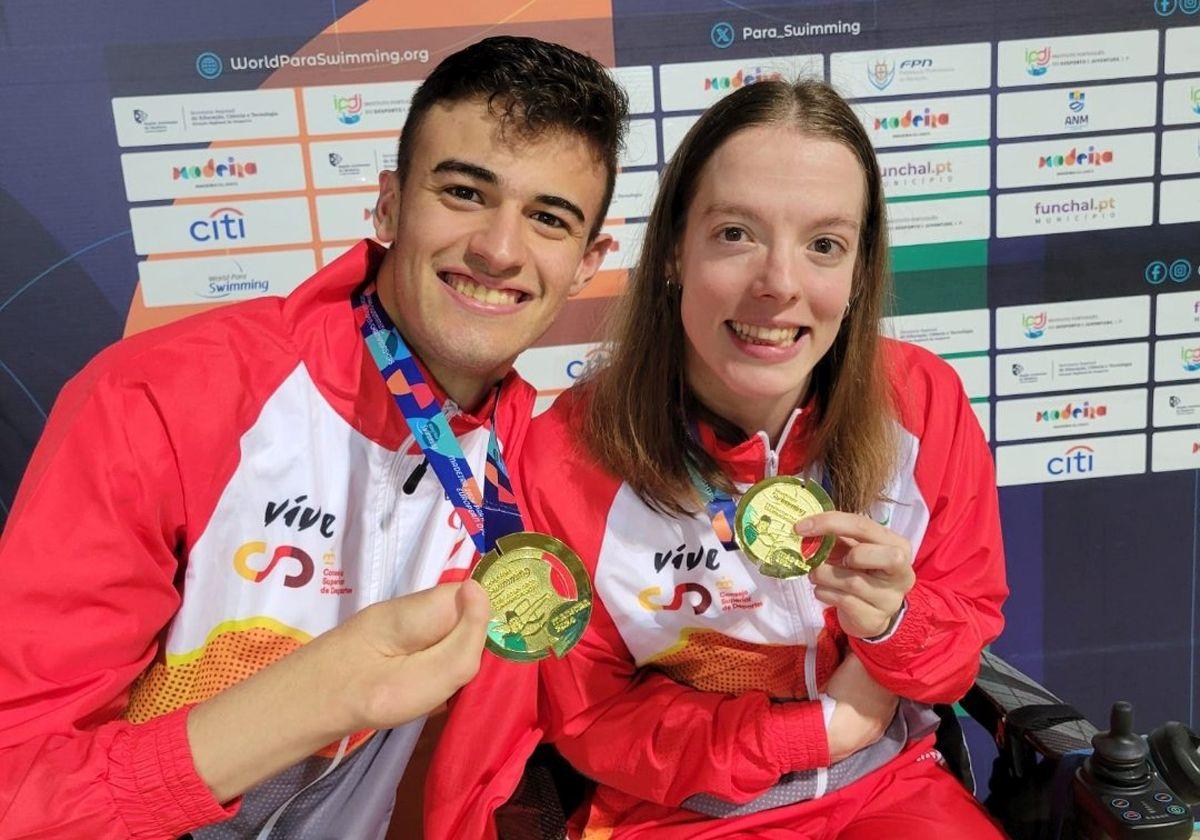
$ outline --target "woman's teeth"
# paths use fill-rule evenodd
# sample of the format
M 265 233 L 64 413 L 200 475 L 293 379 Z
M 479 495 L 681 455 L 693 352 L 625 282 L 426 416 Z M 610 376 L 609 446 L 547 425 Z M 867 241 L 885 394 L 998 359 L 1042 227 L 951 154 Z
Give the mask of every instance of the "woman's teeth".
M 514 304 L 520 301 L 521 293 L 513 290 L 499 290 L 481 285 L 460 276 L 454 275 L 446 278 L 445 282 L 458 293 L 482 303 L 490 305 Z
M 752 325 L 734 321 L 728 321 L 729 325 L 738 337 L 756 344 L 760 344 L 786 347 L 794 344 L 801 334 L 801 328 L 771 328 Z

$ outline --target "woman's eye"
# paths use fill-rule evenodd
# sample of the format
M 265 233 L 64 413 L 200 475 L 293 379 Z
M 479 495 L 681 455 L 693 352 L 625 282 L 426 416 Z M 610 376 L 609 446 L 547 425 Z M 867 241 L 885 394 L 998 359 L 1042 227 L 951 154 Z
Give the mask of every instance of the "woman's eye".
M 841 249 L 841 245 L 835 241 L 825 237 L 814 240 L 813 247 L 818 253 L 825 254 L 833 254 Z
M 732 242 L 740 242 L 745 240 L 746 233 L 742 228 L 734 226 L 729 226 L 721 229 L 719 236 L 723 241 Z

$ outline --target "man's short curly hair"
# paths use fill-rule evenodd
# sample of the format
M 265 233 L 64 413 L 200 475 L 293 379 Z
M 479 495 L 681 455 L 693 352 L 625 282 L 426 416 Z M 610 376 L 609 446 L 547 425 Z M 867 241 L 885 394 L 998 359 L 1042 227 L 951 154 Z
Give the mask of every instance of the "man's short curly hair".
M 415 92 L 399 141 L 397 171 L 403 181 L 410 166 L 410 149 L 426 113 L 436 103 L 450 103 L 471 99 L 483 100 L 498 121 L 501 132 L 513 132 L 520 138 L 536 138 L 550 131 L 566 131 L 586 138 L 608 173 L 603 202 L 591 234 L 599 231 L 611 199 L 628 117 L 628 101 L 625 93 L 599 61 L 563 46 L 528 37 L 500 36 L 484 39 L 445 58 Z

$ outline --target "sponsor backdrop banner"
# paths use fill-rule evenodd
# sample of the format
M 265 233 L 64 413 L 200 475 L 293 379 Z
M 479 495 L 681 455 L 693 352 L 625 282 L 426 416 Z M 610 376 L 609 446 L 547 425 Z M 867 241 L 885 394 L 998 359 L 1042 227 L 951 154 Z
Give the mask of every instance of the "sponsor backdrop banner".
M 172 5 L 130 0 L 114 10 L 104 4 L 0 3 L 0 90 L 7 116 L 0 130 L 0 524 L 58 390 L 98 350 L 112 341 L 213 307 L 287 291 L 369 232 L 378 171 L 395 165 L 395 140 L 418 82 L 441 57 L 474 39 L 497 32 L 534 35 L 571 45 L 612 66 L 630 95 L 634 122 L 606 228 L 618 243 L 596 280 L 518 365 L 547 401 L 575 381 L 595 354 L 600 322 L 638 255 L 659 172 L 701 110 L 730 92 L 766 79 L 815 73 L 845 93 L 878 149 L 888 197 L 897 296 L 886 332 L 931 348 L 957 369 L 996 455 L 1011 587 L 1007 630 L 995 649 L 1102 722 L 1111 699 L 1132 699 L 1144 726 L 1173 717 L 1196 725 L 1197 511 L 1200 493 L 1200 0 L 1130 0 L 1077 7 L 1034 0 L 947 3 L 936 0 L 658 0 L 473 0 L 435 5 L 359 0 Z

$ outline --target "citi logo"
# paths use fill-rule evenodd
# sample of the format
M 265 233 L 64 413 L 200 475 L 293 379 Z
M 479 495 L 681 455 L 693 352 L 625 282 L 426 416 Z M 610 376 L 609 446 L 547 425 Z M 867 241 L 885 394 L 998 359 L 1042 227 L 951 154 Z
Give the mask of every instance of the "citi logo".
M 244 214 L 238 209 L 231 207 L 223 207 L 212 211 L 208 219 L 203 219 L 192 222 L 188 230 L 192 239 L 198 242 L 220 241 L 246 239 L 246 232 Z
M 679 611 L 684 605 L 685 595 L 692 594 L 697 596 L 691 605 L 694 614 L 698 615 L 707 611 L 712 604 L 713 598 L 709 590 L 699 583 L 678 583 L 675 589 L 673 599 L 668 603 L 663 603 L 659 600 L 663 594 L 660 586 L 653 586 L 643 590 L 638 595 L 639 604 L 645 609 L 651 612 L 668 611 Z
M 1092 406 L 1086 401 L 1078 405 L 1069 402 L 1062 408 L 1058 409 L 1040 410 L 1036 412 L 1035 423 L 1101 418 L 1107 415 L 1107 405 Z
M 783 78 L 783 73 L 771 71 L 764 72 L 761 67 L 755 67 L 752 72 L 747 72 L 743 69 L 738 69 L 737 73 L 732 76 L 722 76 L 706 77 L 703 82 L 703 90 L 708 91 L 721 91 L 732 90 L 751 85 L 757 82 L 779 80 Z
M 927 107 L 922 110 L 915 111 L 911 109 L 900 115 L 873 117 L 873 131 L 889 131 L 898 129 L 915 128 L 935 129 L 949 125 L 951 120 L 951 115 L 947 112 L 937 113 Z
M 310 555 L 302 549 L 294 546 L 283 545 L 276 548 L 265 566 L 260 569 L 254 568 L 249 560 L 256 555 L 265 555 L 269 549 L 264 541 L 250 541 L 239 547 L 235 553 L 233 560 L 234 569 L 243 578 L 253 583 L 261 583 L 270 577 L 281 562 L 291 560 L 292 570 L 285 575 L 282 582 L 286 588 L 301 588 L 313 578 L 315 565 Z
M 1050 46 L 1046 46 L 1039 49 L 1035 48 L 1025 50 L 1025 56 L 1026 70 L 1029 75 L 1035 77 L 1039 77 L 1045 75 L 1049 68 L 1052 53 Z
M 1080 152 L 1074 147 L 1064 154 L 1053 154 L 1039 157 L 1038 164 L 1038 169 L 1071 167 L 1076 166 L 1089 166 L 1097 168 L 1113 162 L 1114 154 L 1112 150 L 1097 150 L 1095 146 L 1089 146 L 1087 150 Z
M 344 124 L 351 125 L 358 123 L 362 118 L 363 102 L 361 94 L 355 94 L 349 97 L 341 96 L 334 96 L 333 101 L 335 113 L 338 120 Z
M 1044 334 L 1048 319 L 1045 311 L 1031 315 L 1022 315 L 1022 327 L 1027 338 L 1034 339 L 1041 338 Z
M 216 163 L 212 157 L 203 166 L 187 165 L 172 168 L 172 180 L 195 180 L 221 178 L 243 178 L 257 174 L 258 168 L 255 162 L 238 163 L 233 157 L 228 157 L 223 163 Z
M 867 69 L 867 77 L 870 84 L 878 90 L 883 90 L 890 86 L 894 79 L 896 70 L 894 62 L 890 63 L 885 60 L 877 60 L 872 64 L 868 64 Z
M 1180 349 L 1181 363 L 1184 370 L 1190 372 L 1194 372 L 1200 370 L 1200 347 L 1192 348 L 1184 347 Z
M 566 364 L 566 372 L 569 378 L 576 381 L 587 371 L 604 363 L 607 357 L 607 351 L 602 347 L 594 347 L 588 351 L 582 359 L 573 359 Z
M 1054 456 L 1049 459 L 1046 466 L 1047 472 L 1051 475 L 1072 475 L 1089 473 L 1094 470 L 1094 451 L 1091 447 L 1084 445 L 1077 445 L 1070 448 L 1061 456 Z

